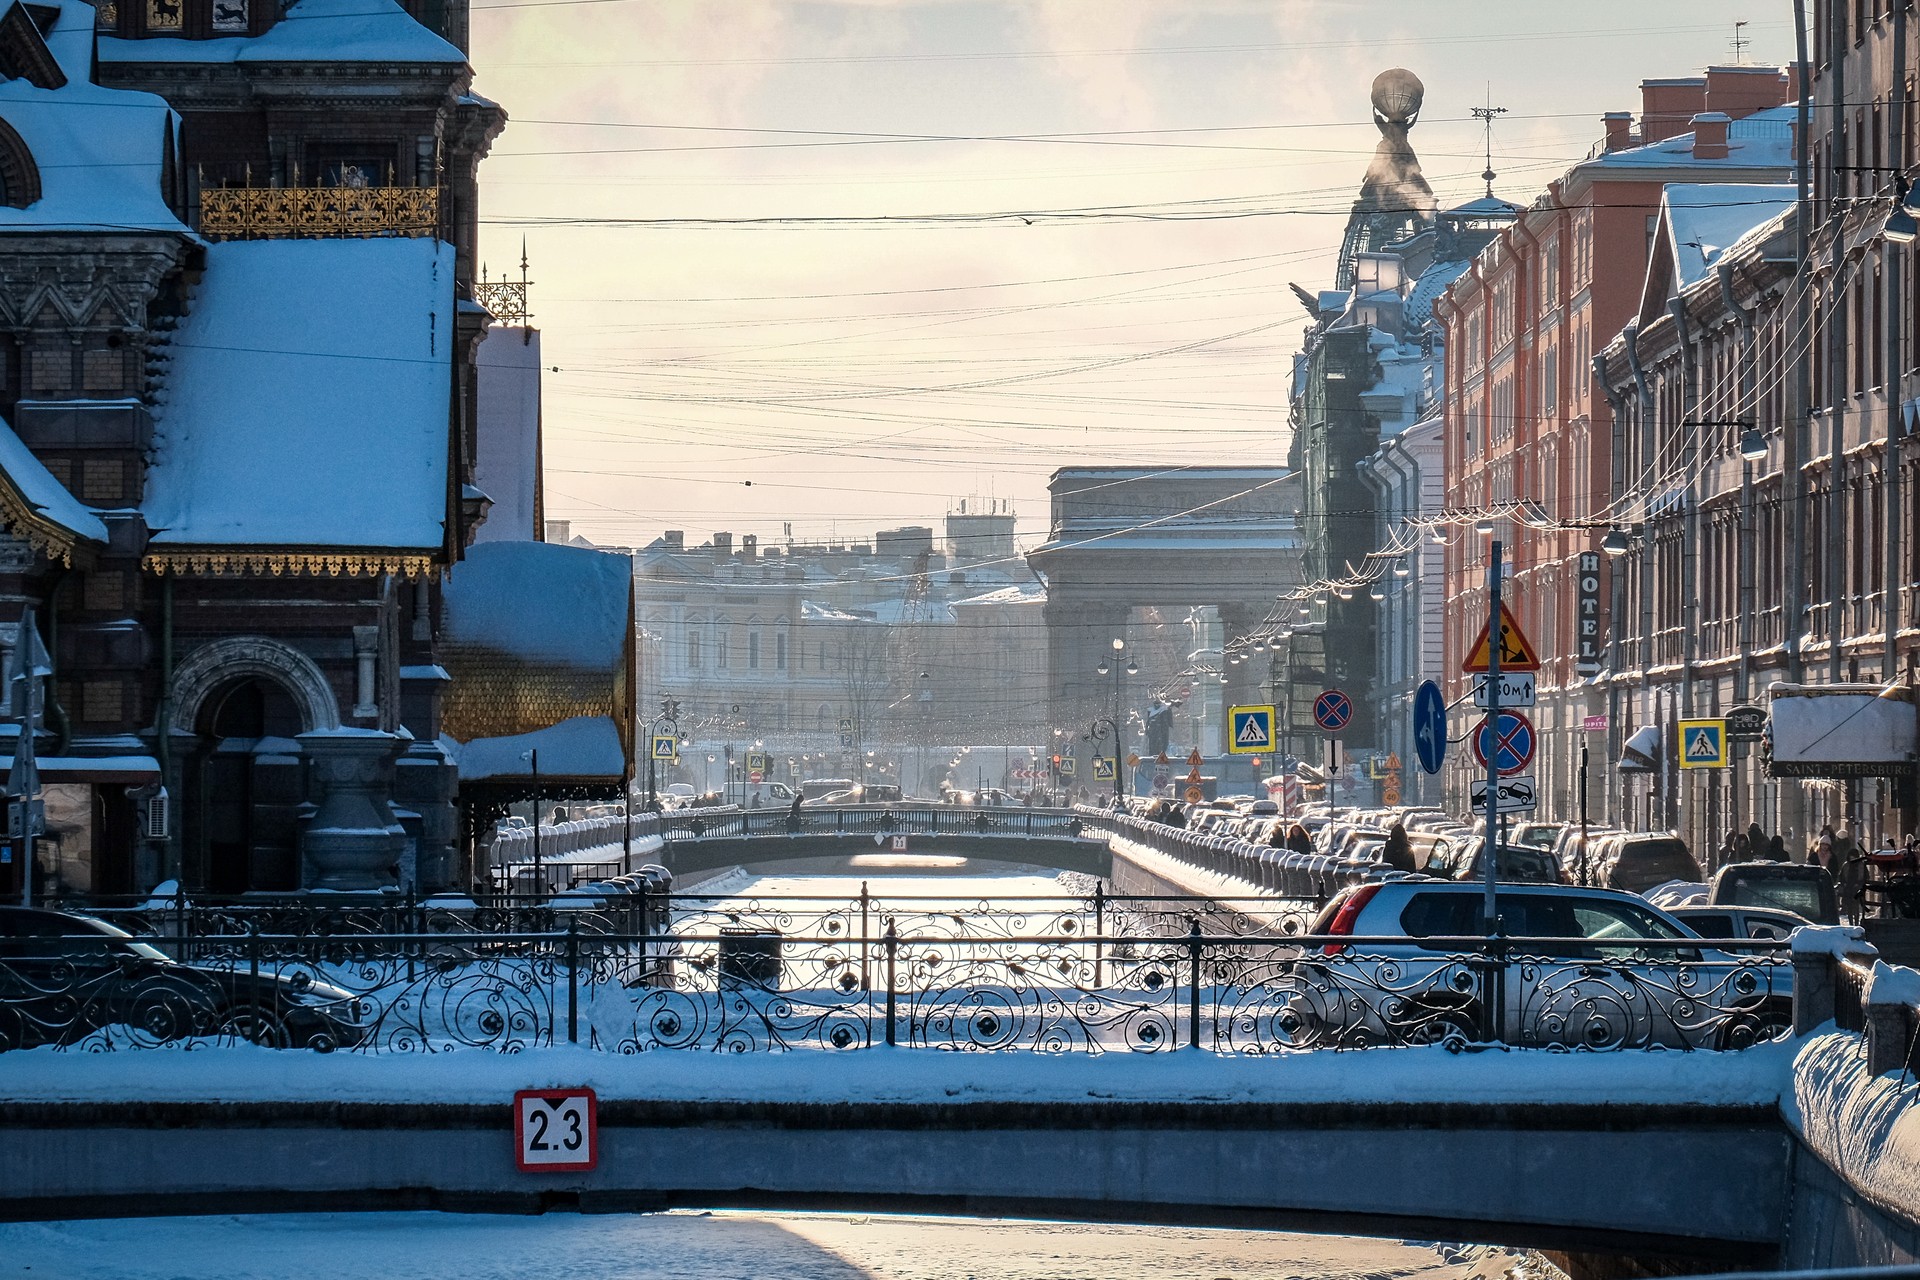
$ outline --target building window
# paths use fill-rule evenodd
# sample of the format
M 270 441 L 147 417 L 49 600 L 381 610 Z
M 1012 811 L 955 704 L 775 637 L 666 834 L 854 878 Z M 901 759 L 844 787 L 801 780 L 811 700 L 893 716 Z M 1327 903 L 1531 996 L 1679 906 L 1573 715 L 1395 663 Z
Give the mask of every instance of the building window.
M 788 638 L 785 632 L 780 632 L 775 635 L 775 670 L 786 671 L 788 662 Z
M 727 669 L 730 665 L 730 629 L 724 625 L 716 629 L 715 641 L 716 659 L 716 667 L 720 669 Z
M 760 668 L 761 635 L 758 631 L 748 633 L 748 668 L 756 670 Z
M 690 630 L 687 636 L 687 666 L 695 670 L 702 665 L 702 639 L 700 633 L 696 630 Z

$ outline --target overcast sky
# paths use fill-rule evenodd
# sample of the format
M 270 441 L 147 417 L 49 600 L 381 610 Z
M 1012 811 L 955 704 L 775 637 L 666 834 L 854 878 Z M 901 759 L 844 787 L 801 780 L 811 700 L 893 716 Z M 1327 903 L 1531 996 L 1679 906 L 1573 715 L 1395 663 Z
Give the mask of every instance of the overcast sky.
M 483 167 L 483 256 L 493 272 L 514 268 L 525 236 L 545 357 L 547 513 L 603 544 L 640 545 L 666 528 L 812 536 L 937 521 L 961 497 L 1011 498 L 1027 535 L 1045 532 L 1047 475 L 1060 465 L 1281 462 L 1286 448 L 1287 370 L 1306 318 L 1286 283 L 1327 288 L 1345 217 L 1376 141 L 1367 90 L 1377 71 L 1403 64 L 1426 82 L 1426 110 L 1411 137 L 1443 206 L 1480 194 L 1482 132 L 1468 110 L 1488 100 L 1510 110 L 1494 129 L 1496 192 L 1523 204 L 1595 143 L 1603 110 L 1638 108 L 1638 81 L 1731 61 L 1735 21 L 1749 20 L 1747 61 L 1781 63 L 1793 49 L 1788 0 L 1615 0 L 1602 6 L 1545 0 L 950 0 L 475 0 L 472 51 L 478 90 L 506 106 L 512 121 Z

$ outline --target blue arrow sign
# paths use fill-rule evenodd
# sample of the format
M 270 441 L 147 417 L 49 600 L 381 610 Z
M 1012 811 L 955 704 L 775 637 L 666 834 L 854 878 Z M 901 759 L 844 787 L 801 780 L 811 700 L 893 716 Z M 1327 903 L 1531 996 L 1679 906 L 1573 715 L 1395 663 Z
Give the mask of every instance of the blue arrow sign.
M 1419 686 L 1413 702 L 1413 730 L 1416 755 L 1421 769 L 1428 774 L 1438 774 L 1443 766 L 1447 741 L 1445 700 L 1437 684 L 1429 679 Z

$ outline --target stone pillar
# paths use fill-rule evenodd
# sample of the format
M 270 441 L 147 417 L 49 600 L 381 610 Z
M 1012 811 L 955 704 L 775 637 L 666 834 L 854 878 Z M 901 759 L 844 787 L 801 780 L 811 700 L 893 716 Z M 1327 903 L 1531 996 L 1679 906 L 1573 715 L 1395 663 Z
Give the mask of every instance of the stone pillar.
M 348 890 L 376 889 L 397 885 L 397 866 L 404 850 L 406 835 L 391 808 L 390 766 L 402 743 L 397 736 L 376 731 L 350 729 L 302 733 L 298 739 L 311 764 L 311 784 L 318 807 L 301 835 L 306 887 Z
M 438 741 L 417 739 L 409 744 L 395 767 L 394 800 L 419 816 L 415 862 L 415 885 L 422 893 L 465 888 L 455 849 L 458 833 L 458 817 L 455 801 L 459 772 Z
M 355 701 L 350 713 L 354 719 L 377 718 L 379 710 L 376 698 L 376 666 L 380 637 L 380 627 L 375 626 L 356 626 L 352 629 L 356 664 Z

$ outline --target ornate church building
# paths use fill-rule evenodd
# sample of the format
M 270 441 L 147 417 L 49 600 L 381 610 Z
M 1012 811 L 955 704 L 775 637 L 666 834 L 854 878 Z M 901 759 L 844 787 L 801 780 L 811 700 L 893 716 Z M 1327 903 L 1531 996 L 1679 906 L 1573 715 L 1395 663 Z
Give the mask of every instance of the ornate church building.
M 490 317 L 473 299 L 478 163 L 506 121 L 502 109 L 470 92 L 464 0 L 302 0 L 285 8 L 275 0 L 9 0 L 0 27 L 0 645 L 11 651 L 30 608 L 54 666 L 37 746 L 47 826 L 31 857 L 38 892 L 137 893 L 170 879 L 197 893 L 463 884 L 458 744 L 443 733 L 450 675 L 441 662 L 442 593 L 489 505 L 475 484 L 475 351 Z M 0 900 L 20 891 L 27 858 L 15 847 L 0 866 Z

